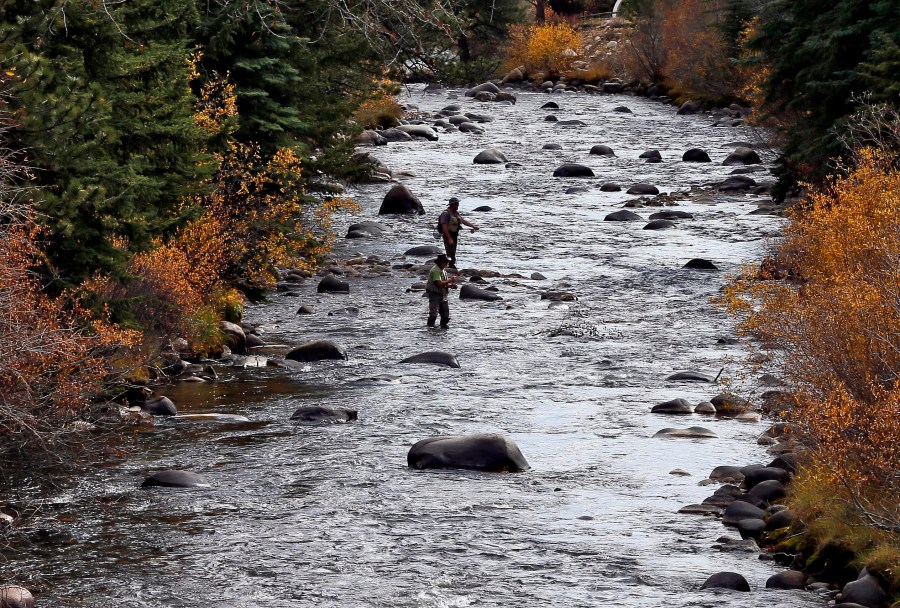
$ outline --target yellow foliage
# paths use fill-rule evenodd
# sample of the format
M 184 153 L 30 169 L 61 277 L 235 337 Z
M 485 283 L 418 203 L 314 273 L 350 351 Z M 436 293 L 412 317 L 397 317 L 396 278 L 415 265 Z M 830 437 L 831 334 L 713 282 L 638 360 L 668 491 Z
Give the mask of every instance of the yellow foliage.
M 571 65 L 583 52 L 583 45 L 577 32 L 566 22 L 559 22 L 542 25 L 518 25 L 512 27 L 506 53 L 505 66 L 510 69 L 523 65 L 529 73 L 542 72 L 548 77 L 557 76 L 571 69 Z M 568 51 L 575 52 L 572 57 Z
M 355 112 L 354 117 L 355 122 L 365 128 L 373 129 L 380 126 L 386 128 L 396 126 L 400 121 L 403 111 L 399 104 L 393 96 L 387 95 L 383 95 L 362 102 Z

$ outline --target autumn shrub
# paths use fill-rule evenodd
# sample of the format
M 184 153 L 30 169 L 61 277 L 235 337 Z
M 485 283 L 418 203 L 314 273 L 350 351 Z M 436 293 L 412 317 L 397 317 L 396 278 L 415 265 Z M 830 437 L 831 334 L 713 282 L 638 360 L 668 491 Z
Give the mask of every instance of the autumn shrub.
M 816 504 L 800 499 L 797 505 L 805 517 L 842 520 L 846 529 L 865 530 L 839 538 L 870 564 L 876 558 L 882 568 L 884 555 L 900 556 L 900 440 L 900 252 L 900 175 L 891 152 L 869 148 L 858 153 L 856 164 L 811 195 L 808 201 L 794 211 L 776 253 L 782 268 L 791 269 L 790 278 L 777 280 L 754 268 L 733 281 L 726 292 L 725 303 L 740 317 L 742 329 L 772 347 L 772 352 L 794 396 L 795 407 L 787 414 L 800 438 L 808 445 L 799 477 L 800 487 L 814 487 L 821 500 Z M 888 575 L 900 585 L 896 561 Z
M 399 104 L 393 96 L 389 95 L 381 95 L 362 102 L 354 114 L 354 119 L 356 123 L 365 128 L 371 129 L 378 127 L 388 128 L 398 125 L 403 114 L 403 111 Z
M 509 70 L 523 65 L 529 74 L 541 73 L 548 78 L 556 77 L 571 69 L 573 63 L 583 52 L 581 39 L 576 31 L 567 22 L 549 22 L 543 25 L 519 25 L 512 28 L 504 65 Z

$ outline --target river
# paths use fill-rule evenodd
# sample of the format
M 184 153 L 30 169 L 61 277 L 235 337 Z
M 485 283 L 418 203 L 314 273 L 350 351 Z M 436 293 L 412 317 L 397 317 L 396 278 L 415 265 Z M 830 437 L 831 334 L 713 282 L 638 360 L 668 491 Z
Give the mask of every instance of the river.
M 419 279 L 397 269 L 390 277 L 350 279 L 351 295 L 316 295 L 316 279 L 248 308 L 246 318 L 269 343 L 295 345 L 323 337 L 346 346 L 349 360 L 287 368 L 219 369 L 219 382 L 164 387 L 182 412 L 219 412 L 245 415 L 251 422 L 218 423 L 165 420 L 135 437 L 135 453 L 62 482 L 30 519 L 30 530 L 3 549 L 3 578 L 39 588 L 38 606 L 95 607 L 439 607 L 490 606 L 519 607 L 822 606 L 825 602 L 811 593 L 765 590 L 764 583 L 779 567 L 753 554 L 713 550 L 717 537 L 738 535 L 713 518 L 675 513 L 683 505 L 699 502 L 716 488 L 698 485 L 715 465 L 765 463 L 772 459 L 755 440 L 768 424 L 694 416 L 676 417 L 649 414 L 650 406 L 669 399 L 708 400 L 723 387 L 665 381 L 671 373 L 685 369 L 738 378 L 745 347 L 716 341 L 734 335 L 733 321 L 709 302 L 730 272 L 761 257 L 768 239 L 777 235 L 783 219 L 749 214 L 763 199 L 707 193 L 673 207 L 695 215 L 666 231 L 641 230 L 645 222 L 603 222 L 603 218 L 635 196 L 599 190 L 599 184 L 648 182 L 669 193 L 723 179 L 733 168 L 720 165 L 734 141 L 755 141 L 759 135 L 750 127 L 712 128 L 709 116 L 676 116 L 674 107 L 638 97 L 521 93 L 515 106 L 478 103 L 453 90 L 429 95 L 412 86 L 403 100 L 431 112 L 451 103 L 494 117 L 482 134 L 442 133 L 438 142 L 395 143 L 369 150 L 402 176 L 428 210 L 422 217 L 375 216 L 389 184 L 367 184 L 351 191 L 363 209 L 361 216 L 341 218 L 338 232 L 360 218 L 387 223 L 392 232 L 374 240 L 339 240 L 334 256 L 377 255 L 397 264 L 410 246 L 432 244 L 431 227 L 451 196 L 461 198 L 461 212 L 483 228 L 460 238 L 460 266 L 494 270 L 504 275 L 542 273 L 547 280 L 492 278 L 502 302 L 451 301 L 451 330 L 426 330 L 423 294 L 407 289 Z M 500 431 L 514 439 L 533 469 L 517 474 L 410 470 L 405 463 L 409 446 L 426 436 Z M 168 468 L 186 468 L 205 475 L 212 487 L 192 490 L 144 490 L 139 487 L 147 473 Z M 344 425 L 303 426 L 287 420 L 304 403 L 357 408 L 360 420 Z M 706 577 L 723 569 L 743 573 L 752 593 L 698 591 Z M 400 359 L 429 349 L 456 353 L 461 369 L 397 364 Z M 719 436 L 703 440 L 653 438 L 660 428 L 702 425 Z M 568 160 L 593 167 L 595 179 L 553 179 L 553 169 Z M 473 156 L 488 146 L 501 150 L 520 167 L 472 165 Z M 541 105 L 551 99 L 561 105 L 555 116 L 585 121 L 581 128 L 546 123 Z M 579 301 L 553 306 L 538 294 L 561 286 Z M 682 163 L 681 154 L 692 146 L 707 149 L 714 163 Z M 685 271 L 681 265 L 695 257 L 711 259 L 722 271 Z M 637 156 L 647 149 L 659 149 L 665 162 L 649 165 Z M 588 156 L 593 144 L 609 144 L 617 157 Z M 312 305 L 317 315 L 296 316 L 299 304 Z M 564 194 L 573 185 L 591 186 L 587 192 Z M 396 380 L 360 380 L 382 374 L 398 376 Z M 562 150 L 542 150 L 547 142 L 561 143 Z M 632 209 L 645 218 L 659 208 Z M 470 211 L 482 204 L 494 208 L 485 214 Z M 351 305 L 359 314 L 339 314 Z M 613 112 L 623 104 L 634 113 Z M 678 467 L 691 476 L 669 474 Z

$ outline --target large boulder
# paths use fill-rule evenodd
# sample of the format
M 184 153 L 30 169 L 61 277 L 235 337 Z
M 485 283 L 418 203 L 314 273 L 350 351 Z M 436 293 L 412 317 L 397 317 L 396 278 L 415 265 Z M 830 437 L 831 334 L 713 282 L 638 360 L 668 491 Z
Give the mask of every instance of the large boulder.
M 657 150 L 648 150 L 639 155 L 639 158 L 650 159 L 662 159 L 661 153 Z
M 508 158 L 501 152 L 493 148 L 488 148 L 479 153 L 473 160 L 473 164 L 504 164 L 509 162 Z
M 593 146 L 590 150 L 589 154 L 594 155 L 612 156 L 616 156 L 614 152 L 611 147 L 602 144 L 598 144 Z
M 466 284 L 461 287 L 459 295 L 460 299 L 467 299 L 489 301 L 495 301 L 504 299 L 501 296 L 493 292 L 485 290 L 470 284 Z
M 613 107 L 612 111 L 618 113 L 624 113 L 633 114 L 632 110 L 629 108 L 625 106 L 618 106 L 614 108 Z
M 700 589 L 727 589 L 745 592 L 749 592 L 750 588 L 746 579 L 740 574 L 732 572 L 720 572 L 709 577 L 702 585 Z
M 610 182 L 606 182 L 600 186 L 600 190 L 604 192 L 618 192 L 622 190 L 622 187 L 618 184 Z
M 787 471 L 783 469 L 774 467 L 749 467 L 744 470 L 744 482 L 747 489 L 751 490 L 756 486 L 765 482 L 774 481 L 778 482 L 782 484 L 788 482 L 792 475 Z
M 669 220 L 657 219 L 649 222 L 642 228 L 645 230 L 660 230 L 669 229 L 675 227 L 675 223 Z
M 329 273 L 323 276 L 317 287 L 317 293 L 349 293 L 350 289 L 349 283 L 341 280 Z
M 707 152 L 701 149 L 697 148 L 693 148 L 688 150 L 683 154 L 682 161 L 687 162 L 712 162 Z
M 387 142 L 403 142 L 412 140 L 413 136 L 403 130 L 395 128 L 389 128 L 391 129 L 386 129 L 380 132 L 380 134 Z
M 477 124 L 472 122 L 467 121 L 458 125 L 459 131 L 466 133 L 476 133 L 480 134 L 485 132 L 483 128 Z
M 300 346 L 293 349 L 286 354 L 284 358 L 299 362 L 313 362 L 323 360 L 346 360 L 348 356 L 345 348 L 332 342 L 324 340 L 318 340 Z
M 757 152 L 747 147 L 739 147 L 726 157 L 722 164 L 725 166 L 746 165 L 760 164 L 762 162 Z
M 321 406 L 302 406 L 295 411 L 290 418 L 292 420 L 307 423 L 344 423 L 358 419 L 358 411 L 345 408 L 336 408 Z
M 178 470 L 168 470 L 155 473 L 146 478 L 141 487 L 168 487 L 177 488 L 208 487 L 209 485 L 201 475 L 190 471 Z
M 457 359 L 453 354 L 440 351 L 429 351 L 400 360 L 400 364 L 408 363 L 429 364 L 449 367 L 450 368 L 461 368 Z
M 403 255 L 417 257 L 433 257 L 445 252 L 444 249 L 434 245 L 424 245 L 413 247 L 405 251 Z
M 559 109 L 560 107 L 557 103 L 553 101 L 550 101 L 545 103 L 539 108 L 544 109 Z
M 805 589 L 806 583 L 808 577 L 804 572 L 793 570 L 787 570 L 776 574 L 768 578 L 766 582 L 766 588 L 777 589 Z
M 841 602 L 838 606 L 846 602 L 850 602 L 873 608 L 884 608 L 887 604 L 888 597 L 877 580 L 871 575 L 864 570 L 864 574 L 856 580 L 848 583 L 843 587 Z
M 753 519 L 764 520 L 765 516 L 765 511 L 747 502 L 740 500 L 735 500 L 726 506 L 723 516 L 722 523 L 727 526 L 735 526 L 741 521 L 748 519 Z
M 719 437 L 713 432 L 700 426 L 693 426 L 685 428 L 664 428 L 657 432 L 653 437 L 674 438 L 688 438 L 692 439 L 715 438 Z
M 227 321 L 221 321 L 219 326 L 220 330 L 224 336 L 226 345 L 230 348 L 233 353 L 238 354 L 246 354 L 246 335 L 242 328 L 238 325 Z
M 372 130 L 365 130 L 358 135 L 356 143 L 359 145 L 367 145 L 371 146 L 384 145 L 388 143 L 386 138 L 376 131 Z
M 488 92 L 494 94 L 500 93 L 500 89 L 494 84 L 490 82 L 486 82 L 469 89 L 465 92 L 465 96 L 470 97 L 475 97 L 478 93 L 483 92 Z
M 436 131 L 428 125 L 420 124 L 415 125 L 399 125 L 396 129 L 404 132 L 413 137 L 422 138 L 432 141 L 437 141 L 439 137 Z
M 177 415 L 177 409 L 174 403 L 168 397 L 162 396 L 158 396 L 147 400 L 141 405 L 141 409 L 149 414 L 161 416 L 173 416 Z
M 650 184 L 642 183 L 636 183 L 629 188 L 626 192 L 627 194 L 638 195 L 658 195 L 659 192 L 658 188 Z
M 564 163 L 555 170 L 552 177 L 594 177 L 594 173 L 589 167 L 575 163 Z
M 525 78 L 522 68 L 514 68 L 503 77 L 501 84 L 516 83 L 522 82 Z
M 728 392 L 722 392 L 709 400 L 715 407 L 718 416 L 734 416 L 753 409 L 751 404 L 747 400 Z
M 28 589 L 15 585 L 0 585 L 0 608 L 34 608 L 35 604 L 33 596 Z
M 678 372 L 667 377 L 666 381 L 677 381 L 700 382 L 712 382 L 713 378 L 701 373 L 689 371 Z
M 744 175 L 731 175 L 717 185 L 717 190 L 721 192 L 728 192 L 747 191 L 753 188 L 757 185 L 756 181 L 748 176 Z
M 424 208 L 421 202 L 405 185 L 397 184 L 392 187 L 385 196 L 379 210 L 379 215 L 390 214 L 417 214 L 422 215 L 425 213 Z
M 701 108 L 700 102 L 692 100 L 688 100 L 682 104 L 679 108 L 677 112 L 678 115 L 690 115 L 695 114 L 699 112 Z
M 517 446 L 510 438 L 497 434 L 478 434 L 469 436 L 441 436 L 424 439 L 413 445 L 407 456 L 408 467 L 419 469 L 433 469 L 458 468 L 494 472 L 516 472 L 531 469 Z
M 785 497 L 787 493 L 785 486 L 780 481 L 774 480 L 769 480 L 758 483 L 748 493 L 749 496 L 759 499 L 768 503 L 773 503 Z
M 665 211 L 655 212 L 649 216 L 649 220 L 662 219 L 668 220 L 679 219 L 692 219 L 693 215 L 688 212 L 677 210 L 663 210 Z
M 705 259 L 695 258 L 688 261 L 682 268 L 688 269 L 705 270 L 718 270 L 718 267 L 712 262 Z
M 604 221 L 634 221 L 642 219 L 639 215 L 633 212 L 626 209 L 624 209 L 609 214 L 604 217 Z
M 364 221 L 349 225 L 346 238 L 363 238 L 380 236 L 389 230 L 388 226 L 375 222 L 368 221 Z
M 694 406 L 686 400 L 681 398 L 677 398 L 655 405 L 651 409 L 651 413 L 670 414 L 692 414 L 694 410 Z

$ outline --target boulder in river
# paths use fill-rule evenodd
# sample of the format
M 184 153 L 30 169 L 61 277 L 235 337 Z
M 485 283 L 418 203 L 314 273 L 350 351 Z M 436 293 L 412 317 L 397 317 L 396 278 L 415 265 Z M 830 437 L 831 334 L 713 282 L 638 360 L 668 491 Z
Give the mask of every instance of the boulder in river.
M 510 438 L 497 434 L 478 434 L 467 436 L 441 436 L 424 439 L 413 445 L 408 454 L 407 459 L 409 468 L 424 469 L 434 469 L 457 468 L 494 472 L 520 472 L 531 468 L 519 449 Z
M 697 148 L 693 148 L 688 150 L 683 154 L 682 161 L 687 162 L 712 162 L 707 152 L 701 149 Z
M 726 506 L 723 516 L 722 523 L 727 526 L 736 526 L 738 522 L 748 519 L 753 519 L 764 520 L 765 516 L 765 511 L 747 502 L 740 500 L 735 500 Z
M 246 354 L 246 335 L 243 330 L 239 325 L 226 321 L 220 321 L 220 330 L 224 335 L 226 344 L 234 354 Z
M 466 121 L 458 125 L 458 127 L 460 132 L 469 133 L 474 133 L 481 134 L 485 132 L 484 128 L 475 123 Z
M 177 415 L 177 409 L 174 403 L 167 396 L 158 396 L 146 400 L 141 406 L 142 410 L 150 414 L 160 416 L 173 416 Z
M 768 578 L 766 582 L 766 588 L 777 589 L 805 589 L 808 576 L 800 571 L 792 570 L 787 570 L 776 574 Z
M 444 253 L 444 249 L 433 245 L 422 245 L 413 247 L 405 251 L 403 255 L 417 257 L 433 257 L 439 254 Z
M 700 102 L 692 100 L 688 100 L 683 103 L 679 108 L 676 114 L 681 115 L 690 115 L 695 114 L 699 112 L 701 108 Z
M 593 155 L 610 156 L 616 156 L 612 148 L 606 145 L 598 144 L 593 146 L 590 150 L 589 154 Z
M 557 122 L 560 120 L 554 115 L 547 115 L 544 119 L 545 122 Z
M 731 393 L 723 392 L 709 400 L 716 408 L 717 416 L 735 416 L 746 411 L 753 409 L 751 404 L 746 400 Z
M 626 209 L 624 209 L 609 214 L 604 217 L 604 221 L 634 221 L 643 219 L 639 215 Z
M 385 196 L 379 209 L 379 215 L 390 214 L 417 214 L 421 215 L 425 213 L 424 208 L 421 202 L 405 185 L 397 184 L 392 187 Z
M 560 107 L 556 102 L 550 101 L 545 103 L 539 108 L 544 109 L 559 109 Z
M 680 219 L 693 219 L 694 216 L 690 213 L 678 210 L 664 210 L 658 212 L 652 213 L 649 217 L 650 220 L 663 219 L 667 220 Z
M 157 472 L 146 478 L 141 487 L 166 487 L 177 488 L 208 487 L 209 485 L 201 475 L 190 471 L 178 470 L 167 470 Z
M 402 131 L 415 138 L 422 138 L 431 141 L 437 141 L 439 137 L 436 131 L 427 125 L 400 125 L 395 129 Z
M 622 187 L 618 184 L 610 182 L 606 182 L 600 186 L 600 190 L 604 192 L 617 192 L 622 190 Z
M 781 468 L 771 467 L 761 467 L 757 466 L 744 469 L 744 483 L 747 489 L 751 490 L 759 484 L 769 481 L 776 481 L 782 483 L 787 483 L 791 477 L 791 473 Z
M 581 186 L 574 186 L 566 189 L 564 194 L 578 194 L 588 192 L 589 188 Z
M 694 406 L 686 400 L 681 398 L 677 398 L 655 405 L 651 409 L 651 413 L 668 414 L 692 414 L 694 410 Z
M 459 295 L 460 299 L 467 299 L 489 301 L 495 301 L 504 299 L 500 295 L 475 286 L 470 284 L 466 284 L 461 287 Z
M 360 222 L 351 224 L 348 228 L 347 238 L 355 238 L 374 237 L 379 236 L 388 231 L 388 227 L 377 222 L 367 221 Z M 350 236 L 355 233 L 356 233 L 356 236 Z
M 650 184 L 642 183 L 636 183 L 631 186 L 626 192 L 627 194 L 640 195 L 658 195 L 659 192 L 658 188 Z
M 324 275 L 317 287 L 317 293 L 350 293 L 350 284 L 339 279 L 332 274 L 329 273 Z
M 575 163 L 564 163 L 555 170 L 552 177 L 594 177 L 594 173 L 589 167 Z
M 479 153 L 473 160 L 473 164 L 503 164 L 509 161 L 507 157 L 501 152 L 493 148 L 488 148 Z
M 785 497 L 787 493 L 785 486 L 780 481 L 774 480 L 766 480 L 755 485 L 748 493 L 748 495 L 754 497 L 771 504 Z
M 760 164 L 761 160 L 757 152 L 747 147 L 739 147 L 726 157 L 722 164 L 725 166 L 746 165 Z
M 713 432 L 700 426 L 693 426 L 685 428 L 664 428 L 657 432 L 653 437 L 674 438 L 688 438 L 692 439 L 715 438 L 719 437 Z
M 837 605 L 841 607 L 845 603 L 854 603 L 871 608 L 883 608 L 887 606 L 888 597 L 876 578 L 863 569 L 859 578 L 844 585 L 842 592 L 842 603 Z
M 648 159 L 662 159 L 661 153 L 657 150 L 648 150 L 639 155 L 639 158 Z
M 469 89 L 465 93 L 465 97 L 475 97 L 478 93 L 483 92 L 488 92 L 496 95 L 496 94 L 501 92 L 499 88 L 494 84 L 490 82 L 486 82 Z
M 33 596 L 29 590 L 23 587 L 15 585 L 0 585 L 0 608 L 34 608 L 35 604 Z
M 709 577 L 702 585 L 700 589 L 726 589 L 744 592 L 749 592 L 750 588 L 746 579 L 738 573 L 730 572 L 720 572 Z
M 688 261 L 682 268 L 688 269 L 703 270 L 718 270 L 718 267 L 714 263 L 709 260 L 699 258 L 695 258 Z
M 649 222 L 642 228 L 645 230 L 662 230 L 671 228 L 675 227 L 675 223 L 669 220 L 657 219 Z
M 690 371 L 686 371 L 682 372 L 678 372 L 667 377 L 666 381 L 677 381 L 700 382 L 712 382 L 713 378 L 701 373 Z
M 451 368 L 461 368 L 457 359 L 453 354 L 440 351 L 429 351 L 400 360 L 400 364 L 407 363 L 431 364 L 434 365 L 445 366 Z
M 307 423 L 344 423 L 358 419 L 358 412 L 352 409 L 336 407 L 316 406 L 302 406 L 293 413 L 290 418 L 292 420 Z
M 629 108 L 625 106 L 618 106 L 614 108 L 613 107 L 612 111 L 618 113 L 624 113 L 633 114 L 632 110 Z
M 368 145 L 370 146 L 385 145 L 389 142 L 379 133 L 373 130 L 365 130 L 357 136 L 356 144 L 361 145 Z
M 493 210 L 493 208 L 489 206 L 483 205 L 485 206 L 480 206 L 473 209 L 472 211 L 477 212 L 489 212 Z
M 330 341 L 322 340 L 318 340 L 300 346 L 293 349 L 286 354 L 284 358 L 299 362 L 314 362 L 324 360 L 346 360 L 348 356 L 345 348 Z
M 542 149 L 547 150 L 561 150 L 562 148 L 561 144 L 555 143 L 547 143 L 542 146 Z
M 389 128 L 391 129 L 386 129 L 380 132 L 380 134 L 387 142 L 404 142 L 413 140 L 413 136 L 403 130 L 395 128 Z
M 574 119 L 569 120 L 560 120 L 556 122 L 556 126 L 569 127 L 577 127 L 586 126 L 586 123 L 580 120 Z

